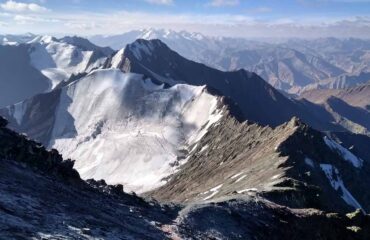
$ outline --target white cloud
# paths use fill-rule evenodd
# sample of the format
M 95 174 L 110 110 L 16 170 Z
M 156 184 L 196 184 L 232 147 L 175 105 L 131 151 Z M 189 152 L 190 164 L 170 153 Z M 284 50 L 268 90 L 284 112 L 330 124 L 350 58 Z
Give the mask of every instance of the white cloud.
M 165 5 L 172 5 L 174 3 L 173 0 L 147 0 L 145 1 L 152 4 Z
M 0 6 L 3 10 L 11 12 L 44 12 L 48 11 L 48 9 L 44 7 L 34 3 L 25 3 L 17 2 L 12 0 L 8 0 L 7 2 L 0 4 Z
M 250 9 L 246 12 L 255 13 L 267 13 L 272 12 L 272 8 L 266 7 L 259 7 L 251 9 Z
M 184 30 L 192 32 L 200 32 L 207 35 L 255 38 L 294 37 L 305 37 L 309 38 L 322 37 L 351 37 L 370 38 L 370 17 L 350 17 L 346 18 L 318 17 L 308 17 L 300 16 L 287 18 L 273 19 L 263 19 L 258 17 L 254 18 L 245 14 L 206 14 L 202 13 L 196 14 L 185 13 L 181 14 L 175 13 L 160 13 L 132 11 L 113 11 L 104 13 L 92 12 L 64 12 L 52 11 L 54 12 L 20 14 L 22 13 L 10 13 L 12 17 L 0 15 L 0 21 L 8 23 L 12 23 L 12 28 L 8 28 L 9 33 L 18 33 L 27 32 L 31 30 L 37 34 L 68 35 L 91 35 L 100 34 L 109 35 L 118 34 L 132 30 L 146 28 L 166 28 L 180 31 Z
M 229 6 L 235 6 L 240 4 L 239 0 L 213 0 L 207 4 L 210 6 L 216 7 Z
M 13 18 L 13 19 L 17 24 L 21 24 L 23 25 L 27 24 L 44 23 L 51 23 L 53 24 L 61 22 L 57 19 L 50 18 L 46 18 L 39 16 L 20 15 L 15 15 Z
M 88 31 L 100 28 L 101 26 L 99 25 L 94 22 L 86 23 L 72 22 L 68 22 L 63 25 L 71 29 L 78 30 Z

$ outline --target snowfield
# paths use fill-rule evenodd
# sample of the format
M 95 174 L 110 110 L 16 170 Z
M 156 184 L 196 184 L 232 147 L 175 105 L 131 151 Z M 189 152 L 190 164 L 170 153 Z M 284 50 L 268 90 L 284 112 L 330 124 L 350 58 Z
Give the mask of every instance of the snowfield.
M 144 79 L 142 75 L 134 74 L 125 74 L 118 70 L 95 70 L 84 78 L 63 88 L 49 147 L 58 149 L 65 158 L 76 159 L 76 168 L 83 178 L 105 179 L 107 183 L 114 184 L 120 183 L 124 185 L 126 191 L 134 191 L 140 193 L 151 190 L 164 184 L 164 179 L 177 171 L 178 166 L 186 161 L 184 156 L 190 147 L 194 145 L 206 133 L 206 129 L 211 125 L 216 123 L 222 115 L 222 111 L 217 108 L 217 98 L 207 93 L 204 88 L 181 84 L 165 89 L 160 85 L 156 85 L 149 79 Z

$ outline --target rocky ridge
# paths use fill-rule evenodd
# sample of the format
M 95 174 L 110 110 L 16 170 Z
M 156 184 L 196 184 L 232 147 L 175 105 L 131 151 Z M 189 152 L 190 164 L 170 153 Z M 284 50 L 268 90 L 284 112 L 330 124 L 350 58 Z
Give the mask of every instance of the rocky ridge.
M 99 181 L 92 180 L 84 181 L 80 179 L 71 161 L 63 161 L 56 151 L 47 151 L 37 143 L 6 128 L 6 120 L 0 118 L 0 217 L 0 237 L 10 239 L 138 239 L 202 239 L 206 238 L 227 239 L 368 239 L 370 217 L 358 211 L 348 215 L 331 214 L 311 209 L 296 210 L 281 206 L 259 197 L 247 196 L 232 199 L 228 198 L 212 203 L 181 205 L 161 205 L 154 201 L 148 201 L 136 196 L 124 193 L 121 186 L 108 186 L 103 180 Z

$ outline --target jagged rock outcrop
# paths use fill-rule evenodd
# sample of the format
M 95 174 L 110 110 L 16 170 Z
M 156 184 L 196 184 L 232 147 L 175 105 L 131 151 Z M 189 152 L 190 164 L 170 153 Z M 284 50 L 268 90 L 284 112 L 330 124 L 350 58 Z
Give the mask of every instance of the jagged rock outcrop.
M 39 171 L 45 173 L 64 178 L 64 179 L 72 181 L 81 181 L 77 171 L 73 169 L 74 161 L 70 160 L 63 160 L 62 156 L 54 149 L 47 151 L 40 143 L 27 139 L 25 135 L 18 134 L 6 128 L 7 121 L 0 116 L 0 159 L 10 159 L 20 163 L 26 164 Z
M 343 183 L 353 195 L 349 196 L 358 200 L 365 211 L 370 211 L 370 195 L 363 191 L 369 183 L 369 164 L 357 158 L 361 162 L 361 166 L 355 165 L 345 157 L 349 152 L 339 152 L 335 149 L 330 149 L 331 140 L 320 132 L 314 130 L 296 118 L 274 129 L 247 122 L 241 124 L 231 116 L 226 116 L 210 129 L 204 137 L 191 151 L 187 162 L 181 166 L 178 172 L 168 178 L 166 185 L 148 194 L 163 201 L 196 202 L 243 194 L 263 196 L 277 203 L 295 208 L 315 208 L 328 211 L 347 212 L 359 207 L 347 200 L 342 191 L 347 189 L 340 189 L 333 183 L 333 179 Z M 331 166 L 338 172 L 337 176 L 328 176 L 325 168 Z

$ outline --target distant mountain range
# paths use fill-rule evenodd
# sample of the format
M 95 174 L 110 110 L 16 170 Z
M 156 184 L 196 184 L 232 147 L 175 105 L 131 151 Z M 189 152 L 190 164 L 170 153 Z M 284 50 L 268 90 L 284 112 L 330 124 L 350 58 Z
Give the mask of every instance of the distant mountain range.
M 370 80 L 362 75 L 370 73 L 370 41 L 357 39 L 338 39 L 332 38 L 312 40 L 289 40 L 277 43 L 253 41 L 244 39 L 205 36 L 199 33 L 178 32 L 167 30 L 146 29 L 148 30 L 132 31 L 124 34 L 111 36 L 94 36 L 89 39 L 94 43 L 101 46 L 109 46 L 118 50 L 137 39 L 159 39 L 180 54 L 187 58 L 221 70 L 231 70 L 244 69 L 255 72 L 276 88 L 294 94 L 298 94 L 308 87 L 318 86 L 328 88 L 335 88 L 355 86 Z

